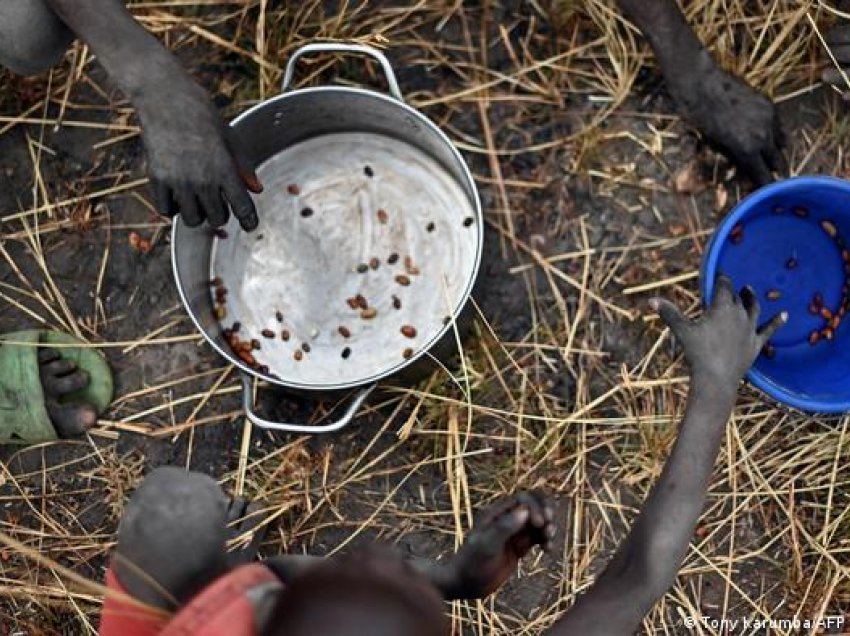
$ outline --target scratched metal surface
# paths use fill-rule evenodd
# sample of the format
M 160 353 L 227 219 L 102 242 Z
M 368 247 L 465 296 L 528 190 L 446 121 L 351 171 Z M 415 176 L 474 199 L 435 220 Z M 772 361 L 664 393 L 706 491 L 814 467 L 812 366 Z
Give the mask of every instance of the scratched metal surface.
M 233 222 L 227 227 L 228 238 L 215 241 L 211 275 L 221 277 L 228 290 L 228 314 L 222 326 L 241 322 L 240 338 L 259 338 L 262 348 L 254 357 L 280 379 L 316 386 L 354 382 L 390 370 L 403 363 L 405 348 L 419 349 L 433 340 L 444 328 L 444 318 L 454 312 L 473 276 L 479 225 L 466 219 L 474 219 L 474 209 L 459 185 L 439 164 L 421 151 L 399 140 L 370 133 L 346 133 L 321 136 L 296 144 L 267 160 L 257 171 L 265 190 L 255 198 L 260 218 L 260 228 L 247 235 Z M 345 301 L 361 293 L 378 315 L 366 320 Z M 298 362 L 293 354 L 307 342 L 310 351 Z M 417 336 L 409 338 L 400 331 L 404 325 L 414 326 Z M 379 261 L 378 269 L 357 270 L 374 259 Z M 395 280 L 398 275 L 408 276 L 410 284 L 404 287 Z M 405 263 L 408 257 L 419 272 L 411 274 Z M 338 332 L 341 325 L 352 333 L 348 339 Z M 275 338 L 262 337 L 263 329 L 273 330 Z M 392 253 L 399 256 L 394 265 L 388 262 Z M 289 341 L 281 339 L 282 330 L 289 331 Z M 393 295 L 399 299 L 402 308 L 395 309 Z M 348 359 L 341 355 L 346 346 L 351 350 Z

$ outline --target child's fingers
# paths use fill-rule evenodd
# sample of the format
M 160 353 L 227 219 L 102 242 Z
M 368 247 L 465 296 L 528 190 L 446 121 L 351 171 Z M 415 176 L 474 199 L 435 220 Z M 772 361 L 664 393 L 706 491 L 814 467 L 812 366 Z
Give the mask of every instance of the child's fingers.
M 742 303 L 747 313 L 752 325 L 758 324 L 758 320 L 761 310 L 756 294 L 751 286 L 748 285 L 741 289 L 740 295 Z
M 258 178 L 252 163 L 248 158 L 243 150 L 242 145 L 237 138 L 228 132 L 226 139 L 227 145 L 235 164 L 239 177 L 249 191 L 256 194 L 263 191 L 263 187 Z
M 649 307 L 657 312 L 660 316 L 663 322 L 669 327 L 676 337 L 681 340 L 689 328 L 690 322 L 679 310 L 673 303 L 661 298 L 653 298 L 649 300 Z
M 151 177 L 151 188 L 153 192 L 155 206 L 158 213 L 170 218 L 174 217 L 177 211 L 174 201 L 173 194 L 169 186 L 162 181 L 154 177 Z
M 733 284 L 730 278 L 723 274 L 719 274 L 716 279 L 715 286 L 714 302 L 711 304 L 716 305 L 722 302 L 724 303 L 735 302 L 736 297 Z
M 506 541 L 513 535 L 521 531 L 529 521 L 530 513 L 529 509 L 526 505 L 521 505 L 498 518 L 493 526 L 495 529 L 500 541 Z
M 526 491 L 517 495 L 517 502 L 522 505 L 527 507 L 529 511 L 529 523 L 536 528 L 542 528 L 546 522 L 546 514 L 545 516 L 546 503 L 544 498 L 541 493 Z
M 551 551 L 554 546 L 554 539 L 557 533 L 557 528 L 552 524 L 548 524 L 544 530 L 545 540 L 542 545 L 542 549 L 547 552 Z
M 780 327 L 787 323 L 788 319 L 788 313 L 783 311 L 775 316 L 757 331 L 760 341 L 760 346 L 767 342 Z

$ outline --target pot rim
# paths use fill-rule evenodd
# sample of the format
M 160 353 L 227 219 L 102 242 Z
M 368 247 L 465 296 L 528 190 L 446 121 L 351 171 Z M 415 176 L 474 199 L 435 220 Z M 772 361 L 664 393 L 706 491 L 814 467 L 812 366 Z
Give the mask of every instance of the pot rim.
M 321 86 L 304 88 L 284 92 L 254 105 L 233 119 L 228 126 L 233 127 L 257 112 L 294 96 L 323 93 L 353 93 L 388 102 L 416 118 L 419 123 L 428 126 L 450 150 L 452 156 L 461 169 L 465 181 L 472 194 L 473 211 L 478 229 L 473 268 L 459 301 L 453 309 L 450 320 L 440 329 L 409 358 L 380 373 L 374 373 L 356 380 L 341 383 L 309 384 L 286 380 L 259 372 L 248 366 L 225 347 L 221 347 L 202 325 L 189 304 L 182 280 L 177 269 L 176 247 L 183 222 L 179 215 L 173 219 L 171 235 L 171 251 L 172 271 L 181 301 L 195 327 L 212 347 L 244 373 L 282 388 L 320 393 L 351 390 L 382 381 L 408 368 L 429 353 L 454 325 L 460 314 L 469 302 L 476 281 L 479 275 L 483 252 L 484 219 L 480 198 L 471 171 L 459 151 L 442 129 L 420 112 L 399 99 L 374 90 L 343 86 Z

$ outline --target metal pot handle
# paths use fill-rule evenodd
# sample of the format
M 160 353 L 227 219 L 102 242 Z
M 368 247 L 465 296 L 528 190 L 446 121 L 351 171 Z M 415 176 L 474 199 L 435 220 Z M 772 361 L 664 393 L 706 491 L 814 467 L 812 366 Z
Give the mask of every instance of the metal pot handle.
M 295 51 L 290 58 L 286 67 L 282 84 L 281 91 L 284 92 L 291 86 L 296 64 L 299 58 L 306 54 L 326 52 L 363 54 L 371 57 L 379 62 L 387 79 L 390 94 L 400 101 L 404 100 L 390 62 L 382 52 L 367 45 L 335 43 L 314 43 L 305 45 Z
M 358 409 L 366 398 L 375 389 L 376 383 L 364 388 L 357 392 L 343 415 L 339 419 L 328 424 L 318 426 L 287 423 L 280 423 L 266 420 L 258 416 L 253 410 L 253 395 L 251 377 L 243 372 L 242 376 L 243 392 L 243 405 L 247 418 L 255 425 L 261 428 L 296 433 L 306 433 L 310 434 L 334 432 L 340 430 L 350 423 Z

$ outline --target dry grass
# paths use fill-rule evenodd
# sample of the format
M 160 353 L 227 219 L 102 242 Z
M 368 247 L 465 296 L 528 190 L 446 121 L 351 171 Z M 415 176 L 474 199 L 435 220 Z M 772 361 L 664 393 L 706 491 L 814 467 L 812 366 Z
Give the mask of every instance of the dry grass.
M 2 324 L 48 325 L 77 333 L 121 359 L 132 361 L 192 354 L 210 363 L 189 373 L 128 375 L 112 408 L 87 441 L 22 450 L 1 463 L 0 627 L 14 634 L 95 634 L 99 595 L 60 566 L 98 579 L 128 491 L 142 478 L 147 448 L 193 468 L 218 471 L 223 486 L 267 501 L 272 531 L 264 549 L 329 553 L 366 537 L 399 543 L 420 554 L 450 549 L 465 537 L 475 509 L 516 488 L 543 487 L 556 492 L 562 533 L 559 553 L 524 563 L 520 580 L 492 600 L 452 607 L 457 634 L 540 633 L 588 586 L 663 465 L 687 392 L 686 370 L 667 333 L 642 305 L 649 292 L 670 295 L 694 313 L 698 307 L 696 268 L 714 221 L 741 196 L 722 159 L 696 150 L 683 125 L 658 96 L 656 79 L 637 78 L 652 56 L 638 33 L 605 1 L 490 4 L 472 8 L 454 0 L 401 3 L 296 3 L 153 0 L 134 3 L 133 12 L 230 103 L 229 115 L 276 92 L 287 55 L 312 38 L 354 40 L 385 47 L 400 69 L 405 94 L 449 133 L 473 166 L 505 264 L 492 286 L 527 298 L 500 315 L 498 298 L 482 301 L 479 320 L 458 364 L 413 388 L 393 388 L 367 410 L 373 427 L 332 439 L 286 439 L 251 430 L 239 419 L 237 376 L 203 348 L 176 302 L 147 317 L 145 332 L 128 333 L 127 312 L 110 309 L 107 277 L 128 230 L 135 229 L 162 246 L 165 224 L 150 213 L 138 158 L 125 153 L 139 133 L 124 104 L 117 104 L 85 48 L 78 45 L 51 75 L 27 81 L 0 75 L 0 144 L 25 143 L 29 189 L 0 200 L 16 204 L 2 213 Z M 728 428 L 705 514 L 676 585 L 645 621 L 646 633 L 683 634 L 682 616 L 808 618 L 845 611 L 850 604 L 850 484 L 848 419 L 812 418 L 777 408 L 746 388 Z M 699 0 L 687 4 L 689 20 L 722 62 L 788 106 L 796 121 L 788 152 L 793 172 L 847 173 L 847 119 L 837 106 L 806 122 L 802 99 L 816 89 L 822 50 L 813 25 L 825 25 L 819 2 Z M 58 156 L 51 146 L 55 125 L 91 133 L 90 167 L 69 180 L 57 177 Z M 52 265 L 53 253 L 92 243 L 95 276 L 74 285 Z M 673 177 L 697 162 L 711 174 L 697 195 L 674 194 Z M 379 81 L 374 70 L 346 63 L 344 76 Z M 334 72 L 325 61 L 304 69 L 307 80 Z M 217 75 L 201 70 L 211 65 L 230 70 Z M 112 216 L 122 205 L 136 215 Z M 149 260 L 168 260 L 161 248 Z

